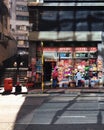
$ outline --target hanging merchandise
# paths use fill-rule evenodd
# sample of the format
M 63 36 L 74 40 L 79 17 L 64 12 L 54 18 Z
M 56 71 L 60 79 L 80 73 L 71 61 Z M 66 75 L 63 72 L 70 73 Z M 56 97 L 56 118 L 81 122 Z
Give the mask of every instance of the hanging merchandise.
M 89 66 L 85 66 L 85 71 L 89 71 Z
M 93 71 L 97 71 L 97 67 L 96 64 L 93 64 Z
M 97 69 L 98 71 L 102 71 L 103 69 L 103 58 L 100 56 L 98 56 L 97 63 Z

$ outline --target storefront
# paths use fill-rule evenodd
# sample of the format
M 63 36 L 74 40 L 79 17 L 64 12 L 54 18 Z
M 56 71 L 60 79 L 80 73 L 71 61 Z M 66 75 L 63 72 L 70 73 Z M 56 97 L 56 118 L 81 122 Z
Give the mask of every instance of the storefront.
M 101 46 L 99 50 L 99 44 L 97 42 L 93 43 L 83 42 L 76 42 L 76 45 L 74 42 L 74 44 L 70 42 L 59 42 L 61 43 L 55 42 L 42 42 L 43 44 L 43 46 L 42 46 L 38 44 L 36 48 L 36 56 L 35 61 L 36 59 L 34 66 L 35 66 L 34 73 L 32 71 L 32 77 L 35 76 L 34 80 L 35 86 L 35 87 L 39 88 L 42 86 L 42 82 L 44 84 L 44 88 L 48 86 L 52 87 L 52 83 L 53 79 L 52 74 L 57 67 L 58 71 L 58 80 L 57 87 L 62 87 L 66 86 L 68 88 L 73 87 L 77 88 L 77 82 L 76 75 L 79 70 L 81 73 L 82 78 L 81 80 L 83 84 L 82 83 L 82 87 L 102 87 L 103 85 L 103 78 L 102 80 L 103 74 L 103 57 L 101 57 L 101 52 L 98 51 L 101 50 Z M 86 75 L 88 76 L 89 84 L 87 83 L 86 85 Z
M 88 44 L 85 46 L 80 45 L 76 46 L 47 46 L 49 47 L 45 46 L 43 48 L 44 66 L 44 82 L 48 82 L 47 81 L 51 83 L 52 79 L 52 73 L 57 66 L 58 70 L 58 87 L 60 87 L 60 82 L 64 84 L 65 82 L 69 85 L 66 87 L 76 87 L 76 81 L 75 76 L 78 71 L 80 71 L 82 75 L 83 88 L 84 87 L 86 87 L 85 84 L 85 75 L 87 74 L 89 75 L 89 79 L 91 83 L 91 87 L 94 87 L 99 86 L 99 76 L 100 78 L 102 74 L 102 70 L 103 66 L 101 62 L 102 62 L 98 57 L 98 49 L 97 44 L 90 46 L 88 46 Z M 71 83 L 73 82 L 74 84 L 72 85 Z M 62 88 L 64 86 L 62 85 L 61 85 Z M 86 86 L 88 87 L 90 86 Z
M 44 43 L 42 47 L 42 57 L 36 54 L 37 61 L 36 64 L 36 68 L 37 78 L 41 77 L 42 84 L 46 82 L 51 82 L 52 80 L 52 76 L 51 76 L 55 66 L 58 68 L 58 79 L 59 83 L 64 77 L 68 77 L 68 82 L 70 81 L 74 81 L 74 77 L 79 69 L 84 76 L 84 72 L 88 72 L 90 76 L 90 80 L 94 81 L 92 82 L 98 81 L 99 74 L 101 78 L 102 72 L 101 58 L 98 57 L 98 43 L 101 43 L 101 31 L 103 27 L 103 21 L 104 21 L 101 16 L 104 14 L 104 8 L 102 8 L 98 6 L 97 7 L 95 2 L 92 9 L 92 3 L 83 3 L 80 7 L 79 5 L 80 3 L 73 2 L 68 4 L 69 3 L 65 2 L 63 7 L 63 2 L 58 2 L 54 3 L 50 3 L 52 2 L 45 3 L 38 5 L 34 5 L 34 3 L 28 3 L 29 15 L 29 22 L 31 23 L 31 27 L 32 31 L 30 31 L 29 36 L 29 40 L 35 44 L 35 42 L 42 42 Z M 51 4 L 55 4 L 52 7 Z M 36 47 L 36 51 L 38 50 Z M 99 5 L 99 3 L 96 4 Z M 70 85 L 67 86 L 70 87 Z

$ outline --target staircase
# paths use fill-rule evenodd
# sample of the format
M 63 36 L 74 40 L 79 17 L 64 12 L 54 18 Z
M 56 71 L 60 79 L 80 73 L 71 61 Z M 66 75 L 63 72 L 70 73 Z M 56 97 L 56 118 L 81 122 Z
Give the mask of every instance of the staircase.
M 16 78 L 17 80 L 16 71 L 17 71 L 16 68 L 5 68 L 3 71 L 2 75 L 0 75 L 0 87 L 3 87 L 4 85 L 4 79 L 6 78 L 10 78 L 10 76 L 13 80 L 13 87 L 16 83 L 17 82 Z M 27 75 L 27 68 L 20 68 L 19 70 L 19 74 L 20 84 L 25 85 L 25 83 L 24 79 Z

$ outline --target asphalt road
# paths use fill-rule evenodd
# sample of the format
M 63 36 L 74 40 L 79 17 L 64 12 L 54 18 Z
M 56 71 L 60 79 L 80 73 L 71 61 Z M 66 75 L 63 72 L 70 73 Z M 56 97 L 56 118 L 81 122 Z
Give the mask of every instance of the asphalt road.
M 17 95 L 9 94 L 11 95 L 0 95 L 0 130 L 104 130 L 104 93 L 70 93 L 66 94 L 52 94 L 46 95 L 48 94 L 32 95 L 27 95 L 23 94 Z

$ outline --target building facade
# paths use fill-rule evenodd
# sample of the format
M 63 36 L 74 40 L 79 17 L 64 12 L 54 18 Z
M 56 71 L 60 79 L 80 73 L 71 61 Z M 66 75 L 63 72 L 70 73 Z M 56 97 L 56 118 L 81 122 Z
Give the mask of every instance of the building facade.
M 0 66 L 3 66 L 4 62 L 5 62 L 16 54 L 17 50 L 16 42 L 12 35 L 11 36 L 10 29 L 10 21 L 9 6 L 9 1 L 7 0 L 1 0 L 0 3 Z
M 29 40 L 31 45 L 33 44 L 37 46 L 33 49 L 36 53 L 33 57 L 37 59 L 38 62 L 38 59 L 44 60 L 43 64 L 41 63 L 43 67 L 41 74 L 43 70 L 44 76 L 44 81 L 50 81 L 52 77 L 52 70 L 53 72 L 55 66 L 57 66 L 59 71 L 59 75 L 58 80 L 59 82 L 63 80 L 64 78 L 68 77 L 69 80 L 72 81 L 74 80 L 74 77 L 78 70 L 79 70 L 84 74 L 89 71 L 90 77 L 91 78 L 95 78 L 97 82 L 100 74 L 100 76 L 102 75 L 103 67 L 103 61 L 101 57 L 100 59 L 98 55 L 99 51 L 99 44 L 101 44 L 101 33 L 104 27 L 104 11 L 103 7 L 104 3 L 103 2 L 99 2 L 95 0 L 91 2 L 84 1 L 80 1 L 80 2 L 72 0 L 72 1 L 68 0 L 64 1 L 56 0 L 45 0 L 41 1 L 33 0 L 28 0 L 29 17 L 29 21 L 31 25 L 32 29 L 32 30 L 29 34 Z M 39 54 L 42 47 L 42 57 L 38 56 L 38 52 Z M 37 70 L 39 67 L 37 64 Z M 37 71 L 38 74 L 38 70 Z
M 27 67 L 28 65 L 28 51 L 29 47 L 28 38 L 28 33 L 30 29 L 29 24 L 29 15 L 27 5 L 27 0 L 9 0 L 10 10 L 10 16 L 11 14 L 10 23 L 10 28 L 11 32 L 16 40 L 17 40 L 17 49 L 18 47 L 17 53 L 21 55 L 23 58 L 23 67 Z

